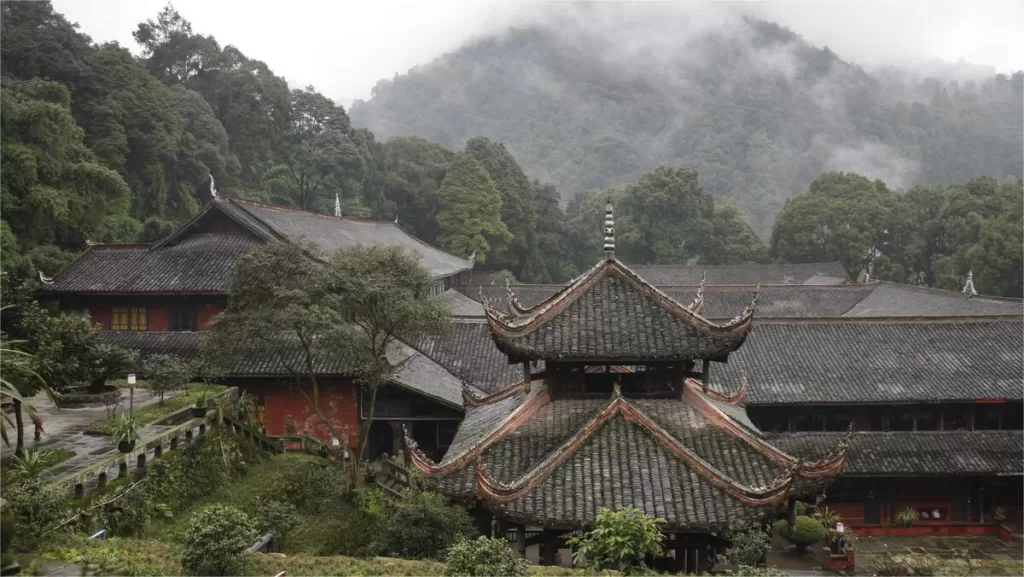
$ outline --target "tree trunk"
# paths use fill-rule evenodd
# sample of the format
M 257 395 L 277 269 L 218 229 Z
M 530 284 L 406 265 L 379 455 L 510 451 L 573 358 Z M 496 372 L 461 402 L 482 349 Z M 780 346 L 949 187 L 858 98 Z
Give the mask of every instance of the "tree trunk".
M 16 447 L 15 454 L 19 456 L 24 455 L 24 424 L 22 414 L 22 402 L 14 398 L 13 403 L 16 427 Z
M 353 479 L 354 483 L 357 481 L 359 464 L 362 462 L 363 457 L 372 425 L 375 409 L 375 405 L 379 386 L 371 386 L 371 395 L 369 409 L 367 415 L 367 419 L 366 428 L 363 434 L 360 442 L 358 451 L 353 464 L 354 477 Z

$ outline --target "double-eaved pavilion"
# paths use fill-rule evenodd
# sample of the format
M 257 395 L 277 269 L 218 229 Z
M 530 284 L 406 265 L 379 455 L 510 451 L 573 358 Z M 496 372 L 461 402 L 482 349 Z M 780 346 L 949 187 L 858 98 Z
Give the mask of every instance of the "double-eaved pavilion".
M 501 535 L 514 530 L 520 553 L 531 543 L 540 543 L 542 564 L 552 564 L 566 532 L 590 527 L 600 508 L 638 507 L 651 517 L 663 518 L 676 570 L 699 572 L 709 570 L 733 520 L 754 521 L 788 501 L 820 493 L 844 468 L 848 438 L 817 462 L 802 461 L 770 444 L 748 418 L 741 405 L 746 395 L 745 378 L 729 396 L 708 389 L 711 362 L 723 362 L 742 345 L 753 325 L 757 293 L 743 312 L 729 322 L 717 324 L 702 317 L 702 290 L 689 306 L 681 305 L 648 283 L 615 258 L 612 210 L 609 204 L 605 225 L 605 259 L 554 295 L 533 307 L 521 307 L 510 290 L 505 314 L 485 303 L 487 324 L 494 343 L 511 363 L 523 363 L 523 381 L 495 394 L 480 396 L 468 384 L 464 392 L 467 414 L 445 457 L 438 464 L 428 459 L 407 436 L 411 461 L 419 471 L 438 480 L 442 491 L 458 499 L 477 501 L 494 519 Z

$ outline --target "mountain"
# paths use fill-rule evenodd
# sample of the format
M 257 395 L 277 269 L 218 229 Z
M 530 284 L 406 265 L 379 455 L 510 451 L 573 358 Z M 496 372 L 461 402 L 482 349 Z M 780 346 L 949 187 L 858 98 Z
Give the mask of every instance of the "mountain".
M 475 39 L 459 49 L 374 87 L 370 101 L 356 101 L 350 111 L 353 125 L 368 128 L 380 138 L 415 135 L 458 147 L 477 134 L 503 142 L 532 177 L 555 184 L 565 200 L 576 192 L 629 182 L 660 164 L 695 166 L 706 188 L 717 198 L 730 197 L 745 211 L 754 229 L 764 236 L 787 198 L 806 192 L 810 182 L 824 170 L 852 171 L 883 180 L 893 189 L 963 182 L 984 173 L 1005 181 L 1022 178 L 1023 74 L 964 81 L 963 74 L 930 77 L 890 68 L 870 72 L 780 26 L 735 13 L 707 15 L 633 3 L 624 8 L 605 5 L 559 11 L 496 35 Z

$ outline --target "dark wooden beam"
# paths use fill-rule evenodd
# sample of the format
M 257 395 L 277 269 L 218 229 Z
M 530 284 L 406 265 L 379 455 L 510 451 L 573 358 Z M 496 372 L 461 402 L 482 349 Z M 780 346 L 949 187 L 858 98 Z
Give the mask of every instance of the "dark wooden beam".
M 702 372 L 701 381 L 703 384 L 703 388 L 704 392 L 707 392 L 709 383 L 709 379 L 710 359 L 704 359 L 702 365 Z
M 559 532 L 554 530 L 545 529 L 543 533 L 543 538 L 541 556 L 541 566 L 551 566 L 555 565 L 556 557 L 558 546 L 558 538 Z
M 531 369 L 529 361 L 523 361 L 522 365 L 523 367 L 523 377 L 525 385 L 524 389 L 527 393 L 530 392 L 531 386 Z

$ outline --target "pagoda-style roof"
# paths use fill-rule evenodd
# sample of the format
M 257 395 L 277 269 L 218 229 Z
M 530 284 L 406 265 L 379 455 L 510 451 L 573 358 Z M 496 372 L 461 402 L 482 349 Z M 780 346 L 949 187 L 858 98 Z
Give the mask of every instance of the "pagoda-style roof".
M 444 492 L 458 498 L 477 498 L 501 517 L 509 521 L 555 529 L 574 529 L 589 526 L 600 508 L 638 507 L 651 516 L 665 518 L 670 531 L 703 531 L 726 527 L 731 520 L 753 519 L 794 495 L 822 489 L 844 468 L 846 440 L 839 440 L 834 451 L 814 462 L 803 461 L 772 446 L 746 418 L 741 403 L 745 384 L 729 395 L 709 396 L 702 391 L 699 381 L 686 380 L 681 396 L 671 399 L 628 399 L 617 392 L 610 398 L 553 398 L 547 385 L 537 381 L 528 389 L 519 384 L 508 391 L 467 401 L 467 415 L 443 461 L 434 464 L 416 449 L 415 441 L 406 436 L 413 465 L 424 474 L 436 478 Z
M 721 324 L 712 322 L 702 316 L 703 292 L 700 288 L 690 306 L 684 306 L 644 280 L 611 255 L 555 294 L 531 307 L 523 307 L 509 290 L 506 313 L 500 313 L 485 301 L 485 313 L 491 335 L 497 347 L 513 361 L 536 360 L 641 362 L 704 359 L 722 360 L 741 345 L 752 327 L 756 294 L 746 309 L 730 321 Z

